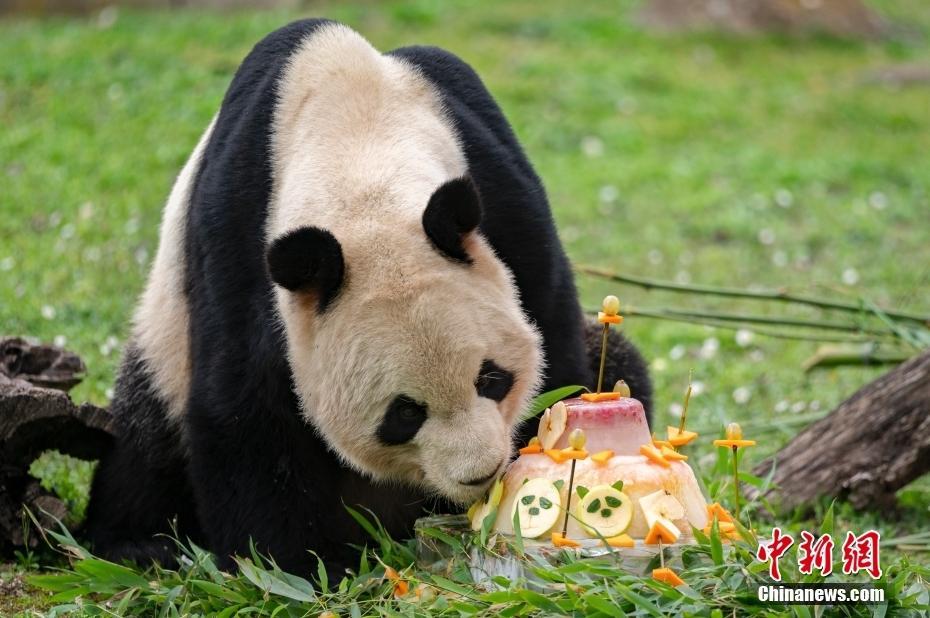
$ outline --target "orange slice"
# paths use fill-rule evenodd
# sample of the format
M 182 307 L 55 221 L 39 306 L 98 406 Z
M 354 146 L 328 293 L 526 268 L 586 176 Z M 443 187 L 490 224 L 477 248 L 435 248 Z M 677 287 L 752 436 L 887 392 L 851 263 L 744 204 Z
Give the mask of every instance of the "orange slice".
M 726 439 L 721 440 L 714 440 L 713 445 L 720 447 L 737 447 L 735 448 L 754 446 L 756 445 L 756 441 L 752 440 L 746 440 Z
M 645 444 L 640 446 L 640 453 L 653 462 L 664 467 L 670 467 L 670 463 L 657 448 L 649 444 Z
M 669 461 L 688 461 L 688 456 L 684 455 L 669 447 L 662 446 L 660 450 L 661 454 Z
M 667 426 L 667 431 L 668 441 L 674 446 L 682 446 L 689 443 L 699 436 L 696 432 L 686 430 L 679 432 L 679 428 L 672 426 Z
M 519 449 L 519 453 L 522 455 L 533 454 L 539 454 L 543 452 L 541 445 L 537 444 L 530 444 L 526 446 Z
M 611 450 L 602 450 L 590 456 L 591 460 L 600 465 L 606 465 L 609 460 L 614 456 L 614 452 Z
M 543 452 L 550 457 L 554 462 L 559 464 L 564 463 L 567 459 L 564 454 L 563 450 L 557 449 L 548 449 Z
M 623 322 L 623 317 L 619 315 L 608 315 L 603 312 L 598 312 L 598 322 L 602 324 L 619 324 Z
M 581 399 L 588 402 L 599 402 L 617 400 L 621 398 L 621 394 L 617 392 L 600 392 L 596 393 L 582 393 L 580 396 Z
M 627 534 L 622 534 L 611 537 L 605 539 L 607 544 L 612 547 L 625 548 L 630 548 L 635 546 L 635 540 Z
M 657 519 L 650 529 L 643 543 L 654 545 L 660 542 L 668 544 L 672 544 L 676 542 L 679 536 L 676 532 L 663 525 L 662 519 Z
M 563 461 L 569 459 L 584 459 L 588 457 L 588 452 L 583 449 L 579 449 L 565 448 L 561 450 Z
M 654 433 L 652 436 L 652 444 L 656 447 L 661 449 L 663 447 L 673 448 L 673 445 L 669 441 L 658 439 Z
M 674 571 L 667 567 L 653 569 L 652 574 L 653 579 L 660 581 L 674 587 L 682 585 L 685 583 Z
M 553 545 L 557 547 L 568 547 L 575 548 L 580 547 L 580 543 L 565 537 L 561 533 L 553 532 L 551 536 L 551 540 Z
M 715 517 L 720 522 L 733 523 L 733 518 L 729 512 L 717 502 L 707 505 L 707 514 L 709 519 L 714 519 Z

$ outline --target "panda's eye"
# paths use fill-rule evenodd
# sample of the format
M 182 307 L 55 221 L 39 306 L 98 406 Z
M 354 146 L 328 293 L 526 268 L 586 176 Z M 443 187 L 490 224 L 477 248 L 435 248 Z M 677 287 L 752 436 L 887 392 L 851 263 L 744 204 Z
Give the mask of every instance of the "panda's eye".
M 392 400 L 377 430 L 377 438 L 386 445 L 399 445 L 410 441 L 417 433 L 427 418 L 427 409 L 425 405 L 405 395 L 399 395 Z
M 514 377 L 513 373 L 502 368 L 490 360 L 485 360 L 482 364 L 480 371 L 475 383 L 475 387 L 479 396 L 488 398 L 498 402 L 502 401 L 510 391 L 514 382 Z

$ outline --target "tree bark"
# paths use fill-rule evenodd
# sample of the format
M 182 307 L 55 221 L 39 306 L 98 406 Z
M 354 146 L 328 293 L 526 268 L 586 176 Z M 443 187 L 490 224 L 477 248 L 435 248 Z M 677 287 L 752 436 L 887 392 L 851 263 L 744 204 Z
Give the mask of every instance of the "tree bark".
M 843 498 L 858 508 L 894 507 L 896 491 L 930 470 L 930 351 L 926 351 L 863 387 L 824 418 L 806 428 L 772 458 L 757 466 L 754 473 L 765 478 L 775 466 L 773 495 L 782 507 L 790 508 L 807 504 L 823 496 Z
M 86 403 L 76 406 L 65 391 L 79 382 L 84 372 L 84 365 L 76 355 L 58 348 L 34 344 L 19 338 L 0 338 L 0 555 L 4 555 L 14 548 L 35 545 L 38 535 L 25 535 L 24 516 L 26 507 L 45 525 L 53 525 L 52 516 L 62 520 L 68 516 L 67 507 L 58 497 L 42 488 L 37 480 L 29 474 L 29 466 L 43 451 L 54 450 L 83 459 L 96 460 L 112 446 L 111 417 L 106 410 Z

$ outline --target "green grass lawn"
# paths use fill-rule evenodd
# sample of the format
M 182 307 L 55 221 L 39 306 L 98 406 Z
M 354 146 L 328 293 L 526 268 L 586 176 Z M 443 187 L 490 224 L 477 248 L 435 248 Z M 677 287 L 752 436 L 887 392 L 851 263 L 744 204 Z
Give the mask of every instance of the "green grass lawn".
M 89 377 L 72 392 L 76 399 L 106 404 L 131 311 L 156 247 L 161 208 L 174 178 L 218 104 L 236 66 L 255 41 L 295 17 L 322 15 L 345 21 L 382 49 L 415 43 L 437 44 L 454 51 L 476 68 L 500 103 L 546 184 L 564 243 L 574 261 L 641 276 L 730 286 L 776 288 L 851 300 L 864 299 L 898 309 L 930 311 L 930 85 L 895 88 L 868 81 L 870 71 L 895 64 L 930 61 L 930 5 L 922 0 L 888 0 L 873 4 L 905 26 L 891 41 L 865 44 L 816 37 L 800 41 L 771 37 L 752 39 L 706 34 L 654 35 L 636 28 L 632 1 L 568 3 L 547 1 L 481 2 L 358 2 L 314 5 L 303 12 L 223 13 L 122 11 L 84 19 L 16 20 L 0 22 L 0 278 L 0 332 L 57 340 L 84 357 Z M 623 327 L 653 362 L 659 427 L 672 420 L 692 370 L 699 387 L 689 414 L 696 426 L 717 431 L 725 421 L 738 420 L 761 445 L 750 459 L 775 451 L 803 426 L 877 375 L 878 369 L 841 369 L 804 374 L 800 365 L 818 345 L 757 336 L 737 342 L 733 332 L 631 317 Z M 594 307 L 606 292 L 638 307 L 699 307 L 730 311 L 787 312 L 785 308 L 741 302 L 716 302 L 613 285 L 582 277 L 578 280 L 585 305 Z M 837 513 L 855 528 L 876 524 L 887 538 L 930 528 L 930 485 L 925 478 L 903 493 L 904 513 L 900 518 Z M 45 468 L 80 502 L 88 468 L 53 459 Z M 913 561 L 929 563 L 928 553 L 916 553 Z M 819 317 L 797 309 L 794 317 Z

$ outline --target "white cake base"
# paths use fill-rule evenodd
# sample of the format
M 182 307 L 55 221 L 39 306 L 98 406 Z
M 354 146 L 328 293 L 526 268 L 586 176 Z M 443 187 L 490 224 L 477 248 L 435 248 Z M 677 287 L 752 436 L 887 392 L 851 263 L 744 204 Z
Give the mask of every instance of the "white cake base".
M 527 539 L 523 541 L 524 556 L 518 555 L 513 538 L 505 535 L 492 535 L 487 548 L 470 546 L 466 543 L 477 536 L 470 528 L 465 515 L 439 515 L 419 519 L 415 526 L 417 545 L 417 564 L 419 569 L 446 576 L 460 565 L 467 567 L 475 583 L 485 590 L 492 590 L 498 587 L 492 579 L 501 575 L 511 581 L 524 581 L 527 588 L 542 592 L 561 587 L 540 577 L 533 572 L 533 567 L 549 565 L 555 567 L 565 563 L 566 552 L 584 559 L 610 559 L 620 572 L 644 576 L 659 566 L 658 555 L 659 548 L 655 545 L 645 545 L 639 540 L 633 548 L 609 548 L 597 539 L 581 540 L 581 548 L 555 548 L 549 541 Z M 690 539 L 674 545 L 663 546 L 665 565 L 677 570 L 681 568 L 681 548 L 693 543 Z M 431 528 L 464 543 L 464 552 L 457 552 L 453 547 L 428 533 Z

